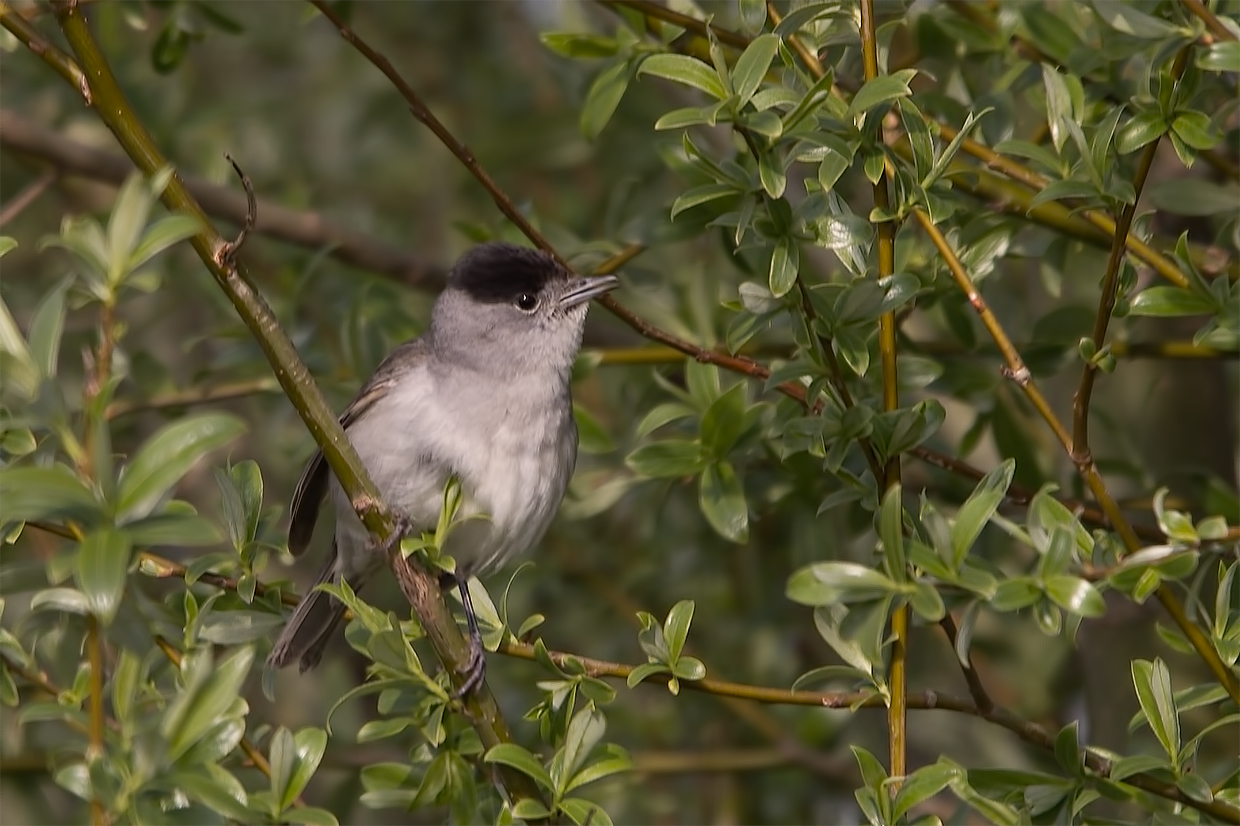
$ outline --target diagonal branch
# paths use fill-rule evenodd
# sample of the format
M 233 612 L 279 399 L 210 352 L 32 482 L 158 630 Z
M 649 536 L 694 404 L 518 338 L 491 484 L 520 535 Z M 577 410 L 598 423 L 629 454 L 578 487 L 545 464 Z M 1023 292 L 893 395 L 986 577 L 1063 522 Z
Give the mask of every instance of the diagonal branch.
M 958 286 L 965 294 L 1003 355 L 1006 375 L 1018 384 L 1028 399 L 1051 429 L 1066 452 L 1075 460 L 1072 437 L 1036 385 L 1028 368 L 978 290 L 944 235 L 921 208 L 916 208 L 914 214 L 946 263 Z M 1240 702 L 1240 680 L 1219 655 L 1212 642 L 1188 616 L 1176 597 L 1165 583 L 1156 592 L 1160 601 L 1219 682 L 1235 702 Z M 1091 460 L 1076 464 L 1079 471 L 1130 554 L 1141 547 L 1140 541 L 1107 488 L 1095 463 Z
M 259 199 L 255 232 L 283 241 L 311 249 L 326 249 L 329 256 L 343 263 L 386 276 L 411 286 L 440 286 L 445 278 L 443 269 L 411 254 L 398 245 L 337 225 L 318 213 L 293 210 L 270 201 Z M 134 163 L 125 155 L 80 143 L 11 109 L 0 109 L 0 148 L 47 162 L 63 173 L 119 184 L 134 170 Z M 247 207 L 245 195 L 235 189 L 214 184 L 199 176 L 182 174 L 180 178 L 186 189 L 208 215 L 240 225 L 245 221 Z
M 284 390 L 300 414 L 374 540 L 390 547 L 400 539 L 396 519 L 384 504 L 366 470 L 289 339 L 240 266 L 231 262 L 231 245 L 217 233 L 198 204 L 174 174 L 161 197 L 169 209 L 196 217 L 202 228 L 190 242 L 262 348 Z M 86 75 L 98 115 L 112 131 L 133 161 L 149 176 L 167 163 L 126 99 L 76 3 L 59 0 L 53 4 L 59 23 Z M 412 574 L 427 583 L 422 601 L 412 605 L 445 668 L 458 680 L 468 660 L 468 647 L 431 575 L 419 569 Z M 512 738 L 490 690 L 481 686 L 464 700 L 466 711 L 485 749 Z M 515 798 L 540 800 L 542 795 L 530 779 L 518 772 L 500 770 L 508 790 Z M 399 562 L 407 562 L 398 554 L 393 554 Z

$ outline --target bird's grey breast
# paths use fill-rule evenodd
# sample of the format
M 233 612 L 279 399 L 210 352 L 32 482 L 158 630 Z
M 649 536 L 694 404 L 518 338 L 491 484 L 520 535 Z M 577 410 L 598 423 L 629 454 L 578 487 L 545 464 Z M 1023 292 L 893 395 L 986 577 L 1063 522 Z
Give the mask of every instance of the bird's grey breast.
M 447 548 L 464 574 L 481 574 L 529 548 L 542 537 L 558 509 L 575 465 L 577 438 L 567 383 L 480 376 L 469 372 L 437 370 L 424 366 L 401 377 L 369 410 L 349 427 L 348 434 L 386 502 L 408 515 L 416 529 L 433 529 L 440 511 L 444 486 L 452 474 L 460 478 L 466 496 L 461 515 L 486 514 L 487 520 L 471 520 L 454 530 Z M 365 536 L 353 536 L 362 528 L 359 523 L 342 526 L 354 543 Z

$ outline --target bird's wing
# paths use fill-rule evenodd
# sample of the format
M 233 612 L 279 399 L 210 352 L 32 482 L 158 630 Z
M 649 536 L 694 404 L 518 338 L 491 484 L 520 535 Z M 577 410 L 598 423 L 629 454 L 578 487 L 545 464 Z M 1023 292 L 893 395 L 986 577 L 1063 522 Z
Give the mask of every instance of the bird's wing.
M 302 555 L 311 540 L 320 505 L 327 492 L 330 469 L 320 449 L 316 451 L 306 465 L 295 488 L 290 505 L 291 515 L 288 537 L 288 548 L 294 556 Z M 419 338 L 402 344 L 389 354 L 341 415 L 339 421 L 345 430 L 391 390 L 402 370 L 408 370 L 412 362 L 424 357 L 428 346 L 425 339 Z

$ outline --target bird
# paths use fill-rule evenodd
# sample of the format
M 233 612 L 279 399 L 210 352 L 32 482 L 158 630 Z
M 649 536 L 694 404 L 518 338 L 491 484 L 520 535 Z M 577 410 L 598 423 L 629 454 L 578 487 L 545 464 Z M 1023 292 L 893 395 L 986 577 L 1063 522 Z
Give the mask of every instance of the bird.
M 589 302 L 618 286 L 615 275 L 585 277 L 574 274 L 546 252 L 502 242 L 488 242 L 470 249 L 454 264 L 433 307 L 428 331 L 390 351 L 339 418 L 342 427 L 386 504 L 397 513 L 404 528 L 435 530 L 448 480 L 458 479 L 463 496 L 459 522 L 442 550 L 455 558 L 455 572 L 441 576 L 441 586 L 456 586 L 461 596 L 469 634 L 470 657 L 458 697 L 479 686 L 485 675 L 485 656 L 466 580 L 493 571 L 538 543 L 556 515 L 576 465 L 578 438 L 571 397 L 571 370 L 580 348 Z M 356 591 L 389 562 L 387 551 L 373 542 L 320 450 L 305 465 L 291 499 L 288 549 L 295 558 L 307 551 L 322 502 L 329 499 L 337 517 L 331 552 L 315 584 L 346 582 Z M 346 606 L 329 594 L 316 588 L 300 601 L 268 656 L 268 664 L 281 669 L 297 660 L 302 673 L 315 667 L 344 616 Z

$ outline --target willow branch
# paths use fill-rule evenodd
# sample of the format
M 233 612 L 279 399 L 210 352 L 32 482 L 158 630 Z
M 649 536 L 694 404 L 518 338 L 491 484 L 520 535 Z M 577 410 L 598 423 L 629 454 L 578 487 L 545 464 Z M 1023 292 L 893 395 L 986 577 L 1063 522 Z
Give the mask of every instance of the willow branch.
M 334 224 L 319 213 L 293 210 L 261 198 L 258 203 L 256 233 L 312 250 L 325 250 L 328 256 L 342 263 L 385 276 L 412 287 L 438 287 L 444 282 L 445 271 L 395 244 Z M 125 155 L 80 143 L 14 110 L 0 108 L 0 148 L 45 162 L 62 173 L 120 185 L 134 168 L 134 163 Z M 247 212 L 246 196 L 234 188 L 217 185 L 199 176 L 181 175 L 182 184 L 207 214 L 239 226 L 244 223 Z
M 59 177 L 57 170 L 49 169 L 42 174 L 4 205 L 0 213 L 0 228 L 10 222 L 39 198 Z
M 1032 375 L 984 300 L 945 237 L 924 211 L 918 208 L 914 214 L 938 250 L 961 290 L 965 294 L 1003 355 L 1006 375 L 1016 382 L 1050 428 L 1066 452 L 1071 456 L 1073 444 L 1071 435 L 1053 411 L 1033 380 Z M 1160 601 L 1219 682 L 1235 702 L 1240 702 L 1240 680 L 1222 660 L 1209 638 L 1189 619 L 1177 597 L 1163 583 L 1156 593 Z M 1141 548 L 1140 541 L 1107 488 L 1095 463 L 1091 461 L 1077 464 L 1077 468 L 1129 553 Z
M 1220 21 L 1218 17 L 1200 0 L 1182 0 L 1183 5 L 1195 16 L 1199 18 L 1213 35 L 1223 41 L 1237 41 L 1236 35 Z
M 381 499 L 366 470 L 297 353 L 241 267 L 233 261 L 233 247 L 217 233 L 179 178 L 174 175 L 161 197 L 168 209 L 196 217 L 202 228 L 190 242 L 261 347 L 285 391 L 300 414 L 373 539 L 388 547 L 397 545 L 399 538 L 396 520 Z M 71 3 L 57 2 L 55 8 L 60 25 L 86 75 L 98 113 L 136 165 L 150 176 L 167 163 L 128 103 L 79 10 Z M 412 606 L 428 635 L 433 635 L 435 653 L 454 679 L 459 680 L 469 657 L 468 647 L 430 573 L 418 570 L 413 574 L 427 583 L 424 601 Z M 488 688 L 482 687 L 465 698 L 465 709 L 485 748 L 512 739 Z M 519 772 L 504 772 L 504 779 L 513 797 L 540 799 L 537 788 Z
M 893 777 L 901 778 L 907 774 L 907 649 L 910 615 L 909 605 L 903 604 L 895 609 L 891 616 L 891 632 L 894 639 L 890 657 L 889 670 L 891 698 L 888 720 L 890 772 Z M 883 217 L 877 224 L 878 279 L 886 278 L 894 272 L 895 222 L 890 218 L 891 210 L 888 173 L 884 167 L 873 185 L 874 206 Z M 879 342 L 882 382 L 882 404 L 884 412 L 898 409 L 896 321 L 893 309 L 879 317 Z M 860 0 L 860 36 L 865 79 L 869 82 L 879 77 L 878 52 L 874 0 Z M 883 489 L 890 490 L 900 483 L 899 455 L 888 457 L 884 470 Z M 881 139 L 881 122 L 866 123 Z
M 1116 305 L 1119 285 L 1119 277 L 1127 241 L 1140 197 L 1161 141 L 1157 138 L 1145 147 L 1139 159 L 1132 183 L 1135 192 L 1132 203 L 1123 205 L 1116 219 L 1116 234 L 1102 282 L 1100 298 L 1091 337 L 1095 353 L 1101 354 L 1105 345 L 1108 327 Z M 1089 418 L 1092 393 L 1100 368 L 1094 359 L 1088 359 L 1083 367 L 1073 405 L 1073 437 L 1070 451 L 1074 463 L 1078 466 L 1093 464 L 1089 436 Z M 1175 60 L 1171 73 L 1177 82 L 1185 69 L 1192 47 L 1188 46 L 1180 50 Z
M 680 688 L 684 690 L 763 703 L 837 709 L 882 708 L 886 705 L 882 697 L 872 692 L 860 691 L 828 692 L 798 691 L 757 686 L 707 678 L 695 681 L 680 680 Z M 1000 707 L 983 710 L 968 698 L 931 691 L 909 693 L 908 708 L 919 710 L 945 710 L 977 717 L 1007 729 L 1025 741 L 1043 749 L 1054 750 L 1055 735 L 1043 727 Z M 1137 775 L 1121 781 L 1177 802 L 1196 808 L 1233 823 L 1240 823 L 1240 810 L 1221 801 L 1205 804 L 1189 798 L 1173 786 L 1146 775 Z M 583 657 L 558 651 L 547 651 L 550 660 L 562 669 L 578 664 L 589 677 L 626 680 L 636 666 Z M 498 652 L 522 660 L 536 661 L 534 645 L 509 640 L 499 645 Z M 1110 775 L 1111 763 L 1090 749 L 1086 750 L 1086 765 L 1102 778 Z M 670 674 L 653 675 L 641 683 L 645 686 L 665 686 Z
M 88 106 L 92 104 L 91 92 L 85 75 L 72 57 L 53 45 L 29 22 L 18 13 L 6 2 L 0 1 L 0 25 L 10 32 L 32 52 L 39 57 L 80 93 Z

